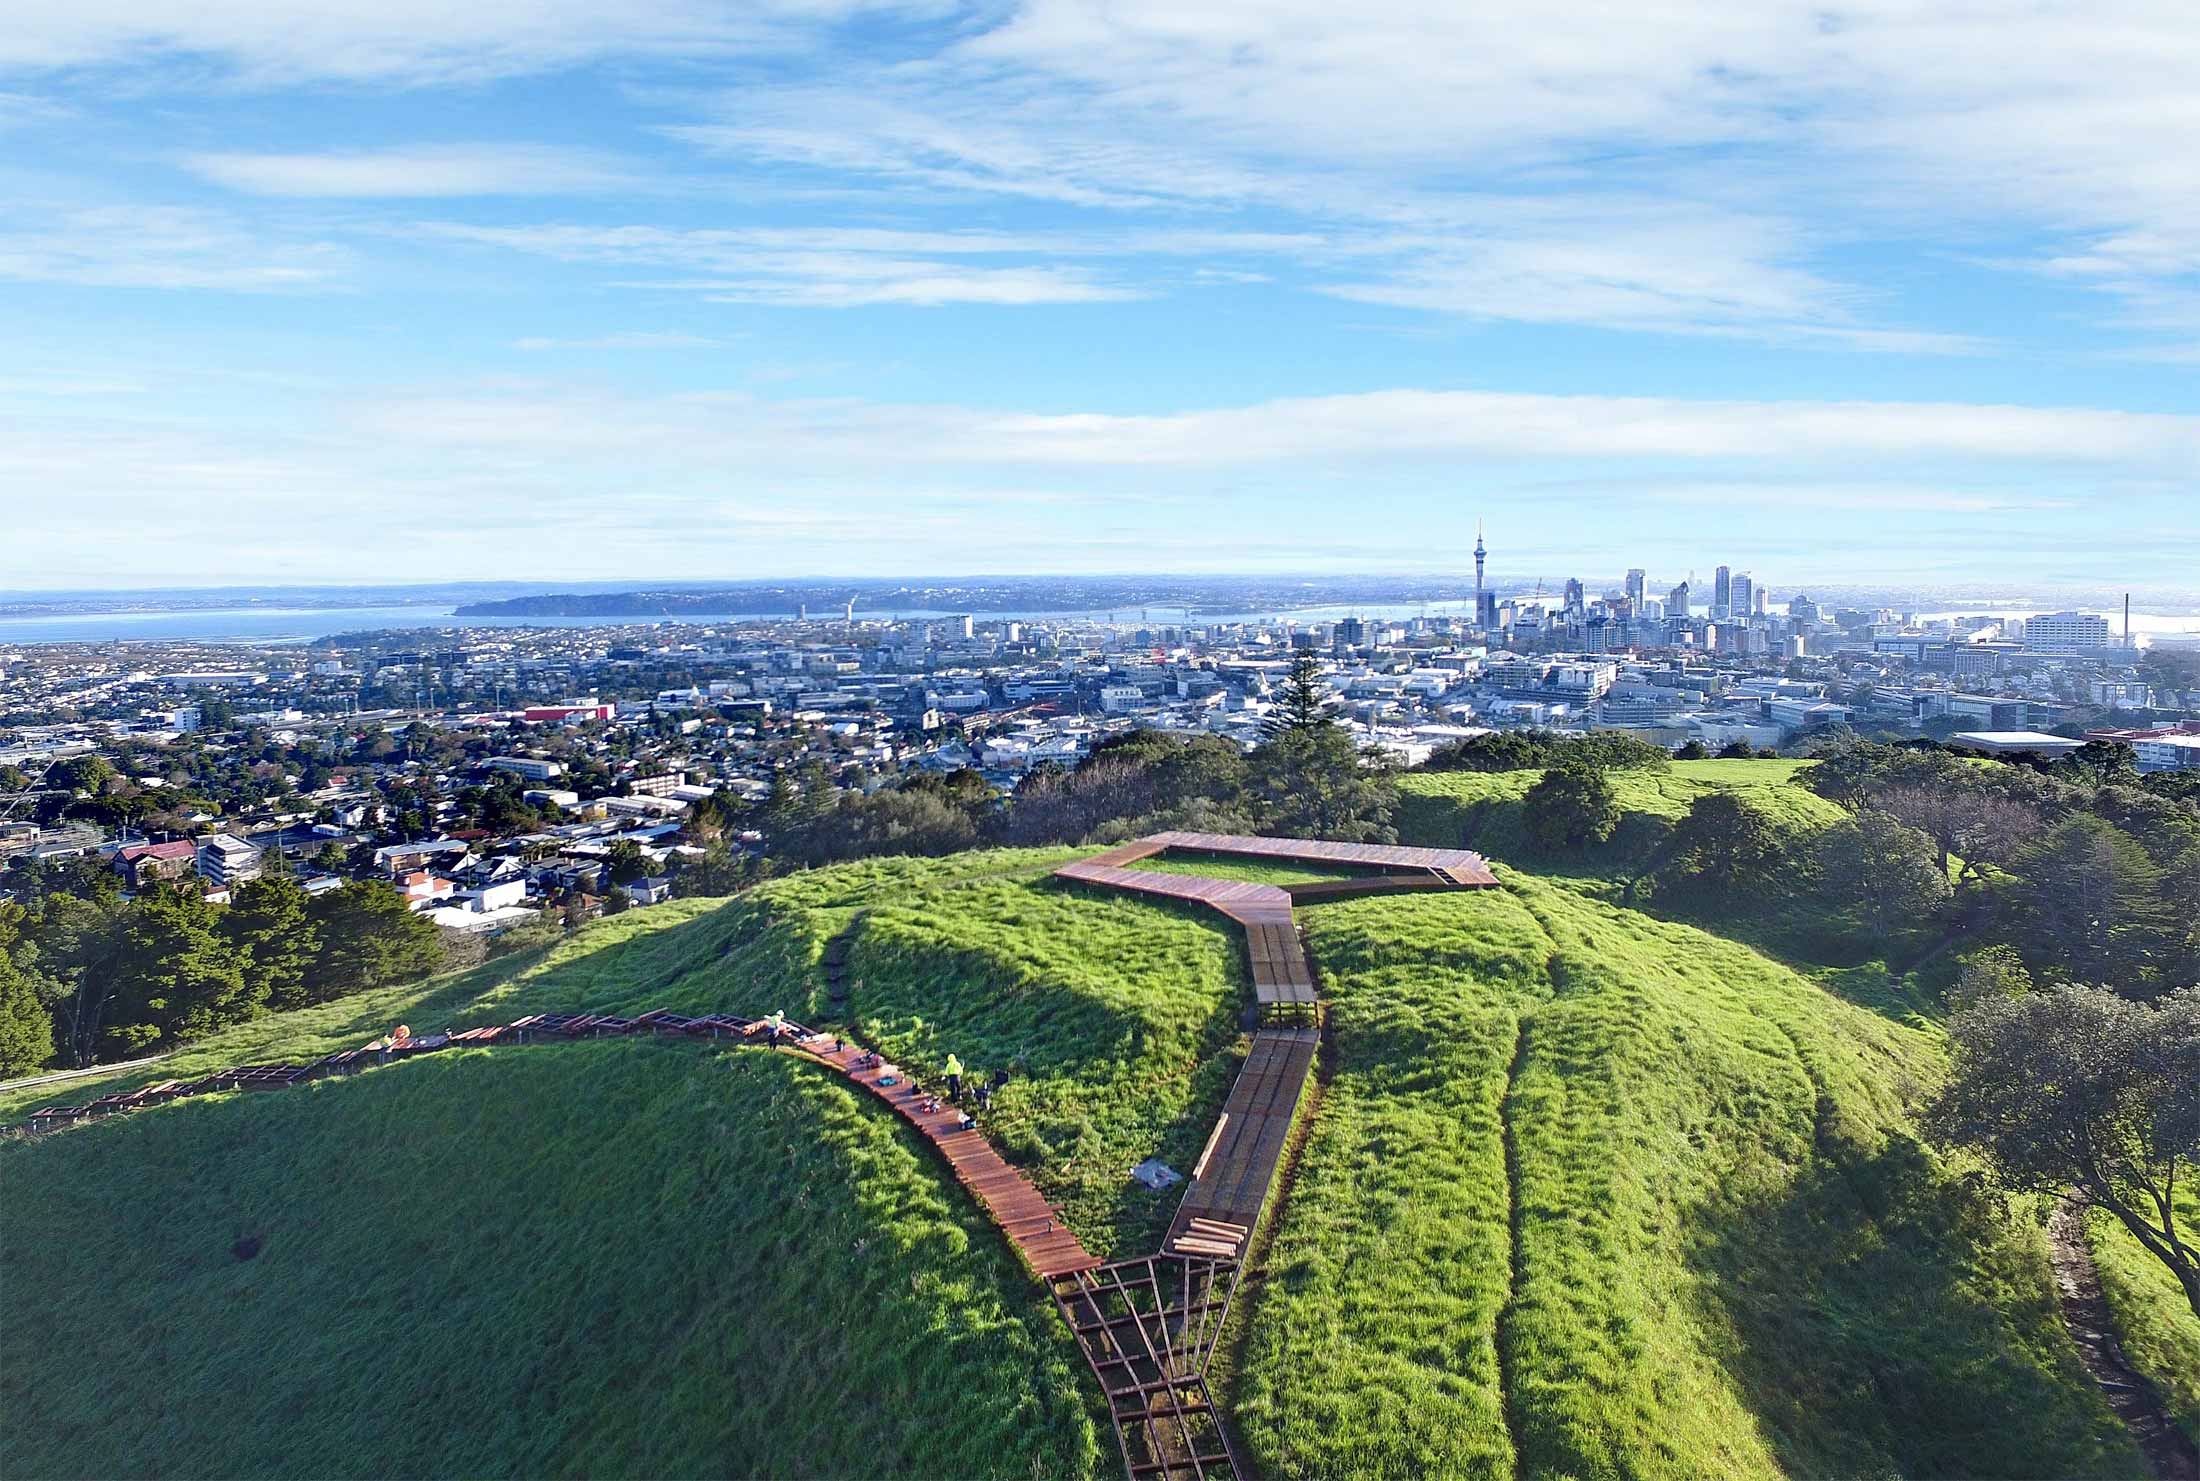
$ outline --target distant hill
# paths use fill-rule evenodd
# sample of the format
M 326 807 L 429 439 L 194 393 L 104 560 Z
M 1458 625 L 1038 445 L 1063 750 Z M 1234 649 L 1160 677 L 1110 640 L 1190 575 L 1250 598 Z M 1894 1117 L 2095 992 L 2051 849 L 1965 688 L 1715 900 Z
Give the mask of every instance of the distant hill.
M 93 1474 L 1114 1475 L 1120 1468 L 1081 1363 L 1048 1302 L 929 1154 L 845 1087 L 792 1060 L 681 1042 L 618 1041 L 444 1054 L 305 1089 L 180 1104 L 0 1146 L 0 1474 L 25 1477 Z M 2079 1366 L 2058 1321 L 2039 1230 L 1941 1166 L 1911 1138 L 1912 1110 L 1941 1072 L 1937 1035 L 1854 1004 L 1746 946 L 1599 899 L 1583 883 L 1504 867 L 1498 891 L 1369 899 L 1302 912 L 1333 1020 L 1323 1080 L 1216 1377 L 1247 1454 L 1269 1475 L 2133 1475 L 2139 1463 Z M 502 961 L 434 984 L 246 1025 L 149 1072 L 306 1054 L 409 1024 L 495 1022 L 540 1009 L 724 1008 L 829 1019 L 824 956 L 843 937 L 849 1031 L 926 1073 L 954 1052 L 975 1070 L 1014 1067 L 988 1127 L 1097 1252 L 1145 1251 L 1175 1202 L 1127 1178 L 1138 1159 L 1195 1162 L 1233 1073 L 1246 988 L 1242 945 L 1215 917 L 1058 885 L 1045 875 L 1069 850 L 862 862 L 787 877 L 723 906 L 691 901 L 607 919 L 537 961 Z M 0 1116 L 104 1092 L 82 1083 L 0 1098 Z

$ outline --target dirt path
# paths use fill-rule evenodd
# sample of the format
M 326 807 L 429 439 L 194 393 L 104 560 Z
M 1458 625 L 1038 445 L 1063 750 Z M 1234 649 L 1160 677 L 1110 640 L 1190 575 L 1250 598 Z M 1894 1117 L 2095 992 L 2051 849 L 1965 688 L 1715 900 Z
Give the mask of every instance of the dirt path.
M 2129 1364 L 2117 1339 L 2095 1266 L 2084 1237 L 2083 1214 L 2069 1201 L 2059 1201 L 2047 1232 L 2063 1318 L 2083 1362 L 2108 1403 L 2144 1453 L 2156 1476 L 2165 1481 L 2200 1481 L 2200 1454 L 2169 1416 L 2152 1386 Z

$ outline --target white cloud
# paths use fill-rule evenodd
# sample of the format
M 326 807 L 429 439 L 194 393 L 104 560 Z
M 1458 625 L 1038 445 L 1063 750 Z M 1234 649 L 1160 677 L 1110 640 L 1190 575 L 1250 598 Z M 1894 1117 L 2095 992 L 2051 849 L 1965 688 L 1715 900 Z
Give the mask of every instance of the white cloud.
M 616 163 L 591 154 L 532 146 L 492 145 L 445 145 L 441 146 L 327 153 L 198 153 L 183 157 L 184 168 L 210 181 L 243 193 L 277 197 L 408 198 L 502 195 L 569 194 L 609 190 L 628 181 Z
M 60 211 L 32 224 L 0 227 L 0 278 L 94 286 L 281 292 L 325 288 L 344 275 L 351 259 L 345 250 L 328 242 L 272 240 L 216 213 L 171 207 L 108 206 Z
M 1521 571 L 1535 544 L 1559 567 L 1625 545 L 1630 563 L 1695 561 L 1704 526 L 1665 507 L 1676 501 L 1718 508 L 1718 553 L 1760 560 L 1767 579 L 1867 568 L 1876 576 L 1978 559 L 1978 515 L 2045 575 L 2185 582 L 2200 549 L 2178 514 L 2200 464 L 2200 419 L 2059 408 L 1892 402 L 1703 401 L 1407 390 L 1279 400 L 1160 416 L 1034 415 L 978 407 L 768 398 L 746 394 L 629 396 L 549 382 L 295 403 L 218 424 L 176 420 L 142 397 L 0 413 L 0 488 L 41 491 L 9 509 L 19 562 L 58 573 L 98 548 L 110 581 L 134 577 L 109 557 L 130 554 L 214 579 L 344 579 L 366 569 L 420 574 L 723 575 L 729 570 L 1434 569 L 1471 543 L 1473 514 L 1505 515 L 1508 569 Z M 2085 548 L 2083 506 L 2095 502 L 2149 531 L 2145 547 Z M 100 535 L 120 517 L 140 535 L 125 551 Z M 2013 572 L 2017 556 L 2002 546 L 1993 569 Z M 1338 507 L 1370 515 L 1340 530 Z
M 1027 255 L 1043 249 L 1045 240 L 992 234 L 874 229 L 811 229 L 677 230 L 640 226 L 601 228 L 561 225 L 488 228 L 442 222 L 422 229 L 442 239 L 530 252 L 562 260 L 677 267 L 709 276 L 632 284 L 696 292 L 713 301 L 820 307 L 967 304 L 1017 305 L 1119 301 L 1140 294 L 1082 267 L 1033 264 L 979 266 L 960 260 L 975 256 Z
M 2200 417 L 1961 403 L 1723 401 L 1404 389 L 1348 395 L 1288 398 L 1244 406 L 1149 416 L 1086 413 L 1039 415 L 961 407 L 840 401 L 770 401 L 745 394 L 715 393 L 617 403 L 510 395 L 404 398 L 361 408 L 361 424 L 375 436 L 447 449 L 531 449 L 548 458 L 627 458 L 642 448 L 676 449 L 681 460 L 710 454 L 1007 467 L 1186 468 L 1465 456 L 1502 459 L 1745 460 L 1876 463 L 1889 459 L 2115 465 L 2189 472 L 2200 468 Z
M 0 68 L 34 69 L 158 63 L 183 57 L 220 66 L 247 83 L 278 84 L 313 78 L 397 83 L 470 82 L 621 56 L 703 57 L 810 45 L 814 29 L 875 8 L 863 0 L 748 0 L 728 5 L 709 0 L 628 0 L 613 6 L 590 0 L 501 0 L 498 4 L 454 6 L 435 0 L 197 0 L 187 5 L 149 6 L 138 0 L 80 0 L 69 5 L 14 7 L 0 33 Z

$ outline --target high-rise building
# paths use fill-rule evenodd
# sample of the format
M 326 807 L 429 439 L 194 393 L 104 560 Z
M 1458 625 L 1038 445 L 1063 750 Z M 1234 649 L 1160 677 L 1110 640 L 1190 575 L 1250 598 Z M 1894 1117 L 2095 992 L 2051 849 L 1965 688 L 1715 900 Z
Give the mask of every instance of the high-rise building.
M 1366 645 L 1368 637 L 1367 623 L 1355 616 L 1346 618 L 1337 623 L 1335 630 L 1335 643 L 1340 648 L 1358 648 Z
M 1666 599 L 1665 613 L 1668 618 L 1685 620 L 1691 616 L 1691 592 L 1689 584 L 1684 581 L 1673 588 Z
M 1725 610 L 1728 616 L 1738 620 L 1745 619 L 1754 611 L 1754 597 L 1753 582 L 1748 573 L 1735 573 L 1728 577 Z
M 1579 617 L 1585 612 L 1585 590 L 1582 582 L 1577 578 L 1569 578 L 1564 587 L 1564 611 L 1568 616 Z
M 2072 611 L 2033 615 L 2025 620 L 2023 641 L 2025 652 L 2050 654 L 2066 654 L 2109 647 L 2111 643 L 2109 619 L 2102 615 Z
M 1716 568 L 1710 615 L 1715 619 L 1724 619 L 1731 613 L 1731 574 L 1729 566 L 1721 565 Z
M 1769 615 L 1769 589 L 1760 587 L 1755 589 L 1753 611 L 1754 615 Z
M 1799 626 L 1813 624 L 1820 620 L 1820 611 L 1814 601 L 1805 594 L 1800 594 L 1789 603 L 1788 613 L 1791 620 Z
M 1647 584 L 1646 571 L 1642 568 L 1630 568 L 1626 574 L 1625 581 L 1625 594 L 1638 610 L 1643 605 L 1647 595 Z

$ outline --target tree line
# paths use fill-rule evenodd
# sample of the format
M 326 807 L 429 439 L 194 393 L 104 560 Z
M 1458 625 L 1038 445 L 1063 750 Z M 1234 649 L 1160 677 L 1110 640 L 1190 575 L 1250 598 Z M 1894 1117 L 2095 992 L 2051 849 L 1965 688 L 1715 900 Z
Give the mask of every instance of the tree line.
M 23 1073 L 55 1060 L 68 1068 L 160 1052 L 232 1024 L 424 976 L 445 963 L 435 926 L 411 912 L 396 890 L 380 881 L 356 881 L 311 897 L 281 871 L 236 887 L 227 908 L 210 903 L 194 881 L 153 886 L 126 901 L 111 872 L 96 860 L 65 880 L 49 880 L 29 905 L 0 904 L 0 1075 Z

